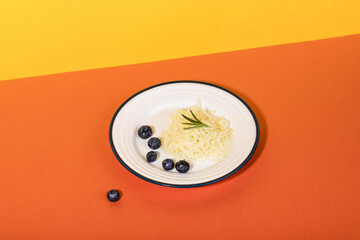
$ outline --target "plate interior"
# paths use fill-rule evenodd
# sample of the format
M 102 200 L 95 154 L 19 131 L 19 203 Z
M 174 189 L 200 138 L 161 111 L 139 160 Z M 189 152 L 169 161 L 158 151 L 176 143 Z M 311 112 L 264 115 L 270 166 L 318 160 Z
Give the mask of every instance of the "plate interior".
M 180 83 L 166 84 L 151 88 L 138 94 L 132 98 L 122 106 L 114 117 L 111 132 L 111 138 L 113 145 L 113 149 L 124 164 L 142 178 L 162 184 L 167 185 L 194 185 L 201 184 L 212 181 L 225 176 L 237 168 L 247 159 L 253 148 L 257 139 L 257 129 L 256 121 L 247 106 L 234 95 L 218 87 L 210 85 L 204 84 L 185 82 L 179 82 Z M 196 104 L 199 99 L 203 108 L 215 111 L 215 115 L 224 117 L 230 121 L 230 126 L 234 131 L 234 140 L 227 158 L 219 162 L 208 161 L 191 163 L 191 169 L 185 174 L 178 173 L 176 170 L 167 171 L 163 170 L 161 164 L 162 160 L 171 156 L 167 155 L 163 150 L 157 150 L 160 156 L 154 163 L 148 163 L 145 157 L 147 152 L 151 150 L 147 145 L 147 140 L 140 139 L 137 135 L 137 131 L 140 126 L 145 125 L 150 125 L 154 131 L 153 136 L 160 137 L 162 132 L 166 129 L 171 122 L 171 116 L 178 108 L 187 108 Z

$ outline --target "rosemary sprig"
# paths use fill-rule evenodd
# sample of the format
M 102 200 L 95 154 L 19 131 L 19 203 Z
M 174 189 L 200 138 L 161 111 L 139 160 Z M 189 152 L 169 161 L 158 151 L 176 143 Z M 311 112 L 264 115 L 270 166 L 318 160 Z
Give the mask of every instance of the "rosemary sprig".
M 196 117 L 192 111 L 193 110 L 190 110 L 191 114 L 194 119 L 192 119 L 188 117 L 183 114 L 181 115 L 188 121 L 190 122 L 183 123 L 181 123 L 185 125 L 189 125 L 192 127 L 187 127 L 183 129 L 186 130 L 198 128 L 203 127 L 209 127 L 209 126 L 203 123 Z

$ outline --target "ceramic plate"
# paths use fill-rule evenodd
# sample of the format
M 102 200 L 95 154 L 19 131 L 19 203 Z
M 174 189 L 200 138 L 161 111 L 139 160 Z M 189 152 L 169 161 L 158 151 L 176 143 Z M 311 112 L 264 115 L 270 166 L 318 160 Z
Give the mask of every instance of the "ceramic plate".
M 228 90 L 209 83 L 193 81 L 176 81 L 155 85 L 136 93 L 124 102 L 116 111 L 111 121 L 109 135 L 111 147 L 118 161 L 129 171 L 142 179 L 159 185 L 175 187 L 196 187 L 211 184 L 227 178 L 245 165 L 254 153 L 259 140 L 259 128 L 257 120 L 253 112 L 243 99 Z M 154 137 L 160 137 L 171 121 L 171 116 L 178 108 L 187 108 L 195 105 L 200 99 L 202 107 L 215 111 L 215 115 L 224 117 L 230 121 L 230 126 L 234 131 L 234 139 L 227 158 L 218 162 L 200 162 L 191 163 L 191 169 L 186 173 L 179 173 L 175 170 L 164 171 L 161 164 L 163 159 L 170 157 L 160 149 L 158 150 L 160 157 L 150 164 L 146 160 L 146 153 L 151 150 L 147 145 L 147 141 L 138 137 L 137 132 L 138 128 L 143 125 L 148 125 L 152 127 Z

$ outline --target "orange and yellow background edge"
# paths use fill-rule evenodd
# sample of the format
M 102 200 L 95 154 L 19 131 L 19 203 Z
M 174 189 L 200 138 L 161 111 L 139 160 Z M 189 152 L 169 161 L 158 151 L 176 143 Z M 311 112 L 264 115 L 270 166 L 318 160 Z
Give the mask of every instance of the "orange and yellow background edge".
M 86 1 L 82 0 L 40 1 L 1 1 L 0 6 L 0 80 L 5 80 L 33 76 L 97 68 L 118 66 L 237 50 L 329 38 L 360 33 L 360 2 L 347 0 L 343 1 L 313 1 L 309 0 L 301 1 L 220 1 L 146 1 L 142 0 L 126 1 Z

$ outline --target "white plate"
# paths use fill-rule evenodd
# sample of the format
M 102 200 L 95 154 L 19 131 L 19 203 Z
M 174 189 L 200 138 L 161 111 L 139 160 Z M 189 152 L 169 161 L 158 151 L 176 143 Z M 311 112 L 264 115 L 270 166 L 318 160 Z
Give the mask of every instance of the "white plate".
M 159 84 L 140 91 L 128 99 L 118 108 L 111 121 L 109 135 L 111 147 L 119 162 L 130 172 L 143 179 L 156 184 L 174 187 L 196 187 L 211 184 L 230 176 L 244 166 L 255 152 L 259 139 L 259 126 L 256 118 L 252 110 L 240 97 L 225 89 L 209 83 L 193 81 L 176 81 Z M 161 165 L 162 160 L 170 156 L 159 149 L 160 156 L 155 162 L 147 163 L 145 156 L 150 151 L 146 141 L 138 137 L 137 132 L 138 128 L 143 125 L 149 125 L 154 129 L 153 136 L 159 137 L 170 123 L 171 117 L 176 109 L 190 107 L 196 104 L 199 99 L 203 108 L 215 111 L 215 115 L 224 117 L 230 121 L 230 126 L 234 131 L 235 135 L 233 143 L 227 158 L 219 162 L 210 162 L 193 163 L 187 173 L 179 173 L 174 170 L 165 172 Z

